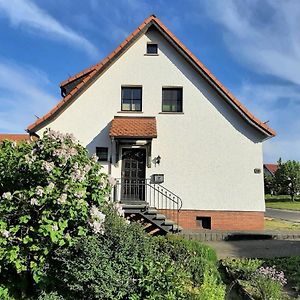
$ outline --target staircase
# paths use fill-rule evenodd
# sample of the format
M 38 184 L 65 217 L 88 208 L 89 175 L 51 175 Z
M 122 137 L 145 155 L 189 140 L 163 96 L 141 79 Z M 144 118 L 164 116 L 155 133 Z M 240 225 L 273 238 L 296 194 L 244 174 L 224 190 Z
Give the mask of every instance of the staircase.
M 113 198 L 115 202 L 120 202 L 125 213 L 125 217 L 130 221 L 134 221 L 143 225 L 146 232 L 152 235 L 164 235 L 168 233 L 177 233 L 183 229 L 178 225 L 179 221 L 179 215 L 182 205 L 181 198 L 176 195 L 164 187 L 160 184 L 152 183 L 150 179 L 141 180 L 132 182 L 117 179 L 113 192 Z

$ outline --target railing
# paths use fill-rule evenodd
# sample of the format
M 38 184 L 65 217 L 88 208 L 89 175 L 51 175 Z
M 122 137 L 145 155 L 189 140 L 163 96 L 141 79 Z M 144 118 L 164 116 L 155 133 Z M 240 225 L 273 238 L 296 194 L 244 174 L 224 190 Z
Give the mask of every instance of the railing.
M 181 198 L 160 184 L 153 183 L 150 179 L 135 180 L 123 179 L 116 179 L 116 183 L 113 189 L 113 200 L 117 202 L 123 202 L 133 204 L 143 201 L 147 203 L 149 207 L 153 207 L 161 212 L 166 215 L 166 217 L 174 221 L 179 225 L 179 213 L 182 207 L 182 202 Z

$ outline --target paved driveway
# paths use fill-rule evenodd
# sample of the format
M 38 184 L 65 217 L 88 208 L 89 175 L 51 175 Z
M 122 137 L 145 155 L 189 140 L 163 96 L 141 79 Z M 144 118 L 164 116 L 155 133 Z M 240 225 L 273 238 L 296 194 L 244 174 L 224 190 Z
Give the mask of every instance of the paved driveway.
M 300 211 L 296 211 L 282 210 L 276 209 L 266 208 L 265 216 L 268 217 L 282 219 L 288 221 L 295 222 L 299 222 L 300 224 Z
M 207 242 L 203 242 L 213 247 L 216 251 L 219 259 L 230 257 L 237 257 L 260 258 L 287 257 L 290 256 L 300 256 L 300 240 L 243 240 L 239 241 L 227 241 Z

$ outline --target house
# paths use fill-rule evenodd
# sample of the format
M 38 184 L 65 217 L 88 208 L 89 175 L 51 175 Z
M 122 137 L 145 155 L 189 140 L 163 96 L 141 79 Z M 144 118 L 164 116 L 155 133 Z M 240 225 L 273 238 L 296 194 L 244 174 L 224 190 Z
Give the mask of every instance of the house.
M 36 137 L 32 136 L 28 135 L 30 134 L 0 134 L 0 142 L 6 140 L 8 140 L 17 142 L 26 141 L 30 141 Z
M 258 230 L 264 227 L 264 203 L 262 142 L 276 135 L 272 129 L 252 115 L 213 75 L 166 27 L 158 18 L 153 15 L 148 18 L 131 34 L 104 60 L 61 83 L 60 87 L 63 98 L 50 112 L 30 125 L 27 130 L 31 134 L 41 135 L 46 128 L 73 133 L 91 154 L 96 153 L 106 172 L 117 179 L 114 191 L 114 199 L 123 202 L 125 209 L 131 209 L 132 217 L 138 216 L 142 211 L 149 224 L 163 220 L 165 226 L 176 223 L 188 230 L 206 229 L 227 230 Z M 165 220 L 164 213 L 171 220 Z
M 263 165 L 264 175 L 269 176 L 274 176 L 274 175 L 278 168 L 278 164 L 265 164 Z

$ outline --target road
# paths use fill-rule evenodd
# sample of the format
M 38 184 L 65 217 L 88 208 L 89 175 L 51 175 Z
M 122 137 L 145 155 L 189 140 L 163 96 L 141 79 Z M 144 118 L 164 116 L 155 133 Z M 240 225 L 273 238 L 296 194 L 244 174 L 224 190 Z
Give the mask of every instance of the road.
M 267 217 L 276 218 L 292 222 L 295 222 L 300 223 L 300 211 L 294 211 L 282 210 L 276 209 L 266 208 L 265 216 Z

